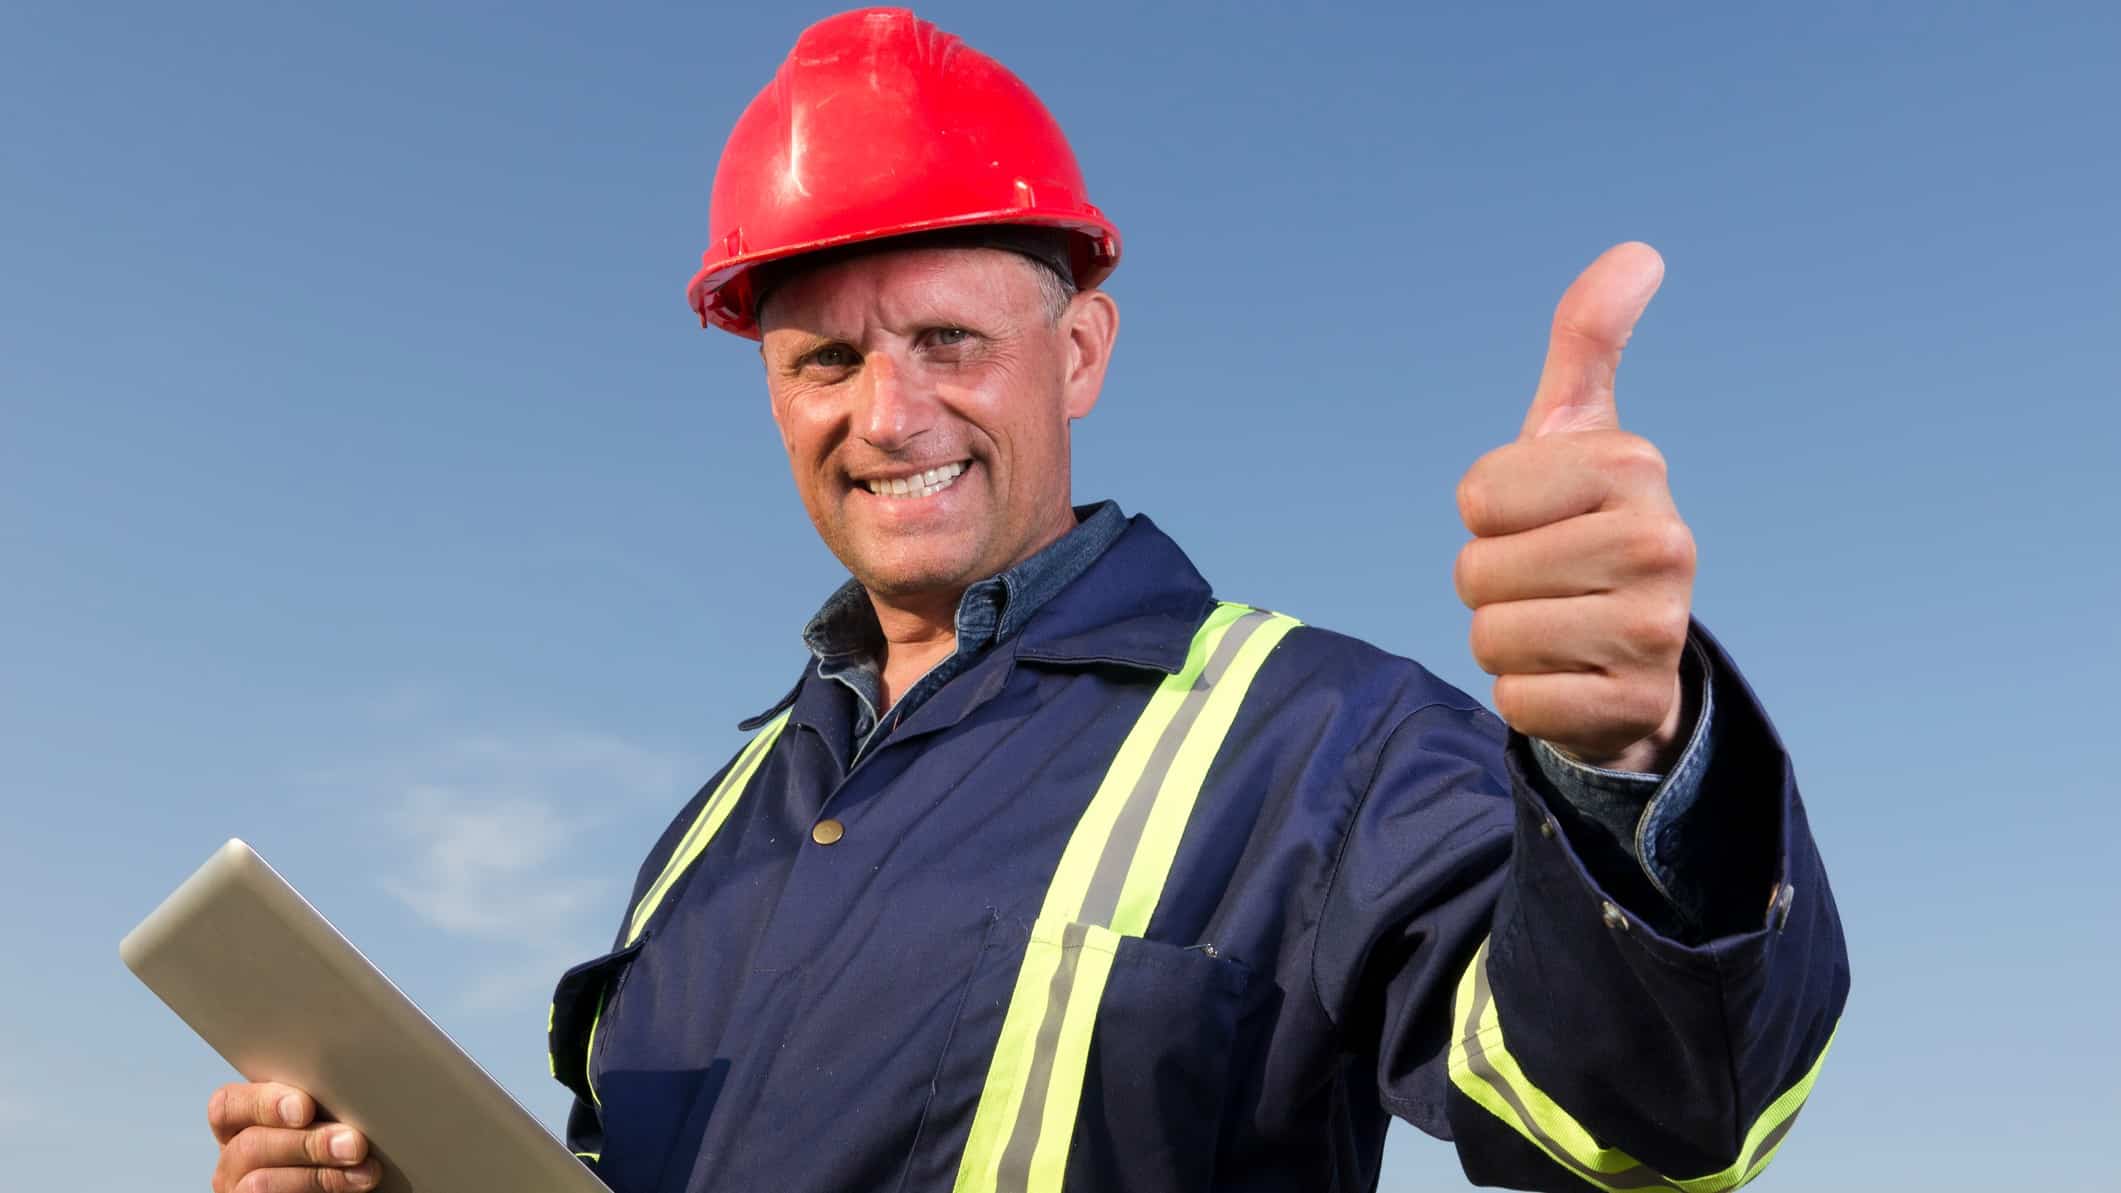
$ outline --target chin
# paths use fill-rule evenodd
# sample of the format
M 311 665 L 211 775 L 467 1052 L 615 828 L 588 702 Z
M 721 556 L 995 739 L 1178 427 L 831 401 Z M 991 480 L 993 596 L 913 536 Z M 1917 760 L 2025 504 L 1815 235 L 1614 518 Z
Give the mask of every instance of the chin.
M 900 598 L 958 591 L 984 577 L 974 574 L 979 569 L 975 552 L 931 551 L 912 552 L 852 553 L 842 558 L 851 573 L 874 595 Z
M 896 567 L 851 569 L 864 588 L 876 595 L 891 598 L 916 597 L 933 593 L 950 593 L 960 591 L 980 578 L 969 574 L 970 569 L 936 565 L 925 567 Z

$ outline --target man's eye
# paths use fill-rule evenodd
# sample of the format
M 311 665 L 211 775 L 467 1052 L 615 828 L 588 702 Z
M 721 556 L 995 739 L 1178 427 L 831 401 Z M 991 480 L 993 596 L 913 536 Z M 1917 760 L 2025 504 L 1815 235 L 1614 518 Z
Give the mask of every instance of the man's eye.
M 963 343 L 971 338 L 971 333 L 963 328 L 951 327 L 934 328 L 929 334 L 930 342 L 937 346 L 950 346 Z
M 859 362 L 855 353 L 849 346 L 841 344 L 823 346 L 809 354 L 805 363 L 831 369 L 842 369 L 852 367 Z

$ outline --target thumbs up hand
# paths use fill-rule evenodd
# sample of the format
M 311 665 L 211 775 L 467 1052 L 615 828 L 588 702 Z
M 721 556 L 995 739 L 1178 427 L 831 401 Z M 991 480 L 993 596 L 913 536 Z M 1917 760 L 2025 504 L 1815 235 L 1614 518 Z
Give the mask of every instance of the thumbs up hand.
M 1632 771 L 1664 771 L 1676 760 L 1685 723 L 1679 668 L 1689 626 L 1695 544 L 1670 495 L 1663 458 L 1647 440 L 1619 429 L 1613 386 L 1623 346 L 1662 279 L 1663 261 L 1649 245 L 1630 243 L 1610 248 L 1567 289 L 1556 310 L 1545 367 L 1518 440 L 1484 455 L 1464 476 L 1457 493 L 1461 516 L 1474 537 L 1460 552 L 1454 573 L 1458 595 L 1473 611 L 1470 646 L 1479 665 L 1494 677 L 1495 708 L 1510 725 L 1586 764 Z

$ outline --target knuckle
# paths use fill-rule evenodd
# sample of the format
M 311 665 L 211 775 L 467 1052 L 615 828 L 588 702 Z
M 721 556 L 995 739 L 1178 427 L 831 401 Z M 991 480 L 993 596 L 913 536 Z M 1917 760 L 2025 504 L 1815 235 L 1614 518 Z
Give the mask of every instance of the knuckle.
M 1697 561 L 1697 546 L 1690 529 L 1685 522 L 1675 516 L 1661 519 L 1657 534 L 1663 570 L 1676 574 L 1691 576 Z
M 1631 433 L 1617 431 L 1612 433 L 1604 445 L 1605 462 L 1608 468 L 1632 479 L 1662 481 L 1667 475 L 1666 461 L 1659 449 L 1648 439 Z
M 1624 639 L 1633 654 L 1640 658 L 1659 659 L 1668 654 L 1676 653 L 1683 644 L 1689 623 L 1688 609 L 1685 601 L 1659 596 L 1632 601 L 1627 617 L 1621 628 Z
M 1691 625 L 1691 614 L 1689 602 L 1682 596 L 1673 596 L 1659 602 L 1660 618 L 1656 645 L 1660 648 L 1660 658 L 1669 656 L 1675 660 L 1684 647 Z
M 1505 511 L 1501 496 L 1504 486 L 1500 484 L 1498 478 L 1507 474 L 1508 465 L 1520 445 L 1511 444 L 1493 449 L 1476 460 L 1463 476 L 1458 484 L 1456 495 L 1460 516 L 1468 530 L 1477 535 L 1492 533 L 1500 527 Z
M 1485 672 L 1495 675 L 1502 675 L 1502 662 L 1498 647 L 1497 611 L 1492 606 L 1474 611 L 1469 630 L 1469 648 L 1476 662 Z
M 1456 500 L 1461 519 L 1469 531 L 1478 535 L 1489 522 L 1490 512 L 1487 497 L 1487 486 L 1479 474 L 1479 465 L 1467 473 L 1457 485 Z
M 233 1136 L 223 1148 L 224 1158 L 232 1162 L 239 1171 L 248 1171 L 258 1166 L 259 1154 L 261 1143 L 260 1132 L 255 1128 L 246 1128 Z
M 1660 516 L 1642 520 L 1632 527 L 1623 552 L 1639 575 L 1690 574 L 1695 562 L 1695 544 L 1689 528 L 1676 517 Z
M 1630 684 L 1620 702 L 1626 713 L 1621 724 L 1625 731 L 1625 739 L 1617 742 L 1615 746 L 1622 748 L 1648 737 L 1662 727 L 1668 708 L 1670 693 L 1668 688 L 1657 682 Z
M 1479 557 L 1482 553 L 1476 550 L 1480 545 L 1477 541 L 1466 544 L 1457 555 L 1453 570 L 1454 588 L 1461 601 L 1469 607 L 1477 607 L 1480 603 L 1483 564 Z
M 1527 676 L 1502 675 L 1497 677 L 1493 686 L 1493 698 L 1497 714 L 1512 727 L 1531 736 L 1540 736 L 1540 724 L 1537 717 L 1538 708 Z

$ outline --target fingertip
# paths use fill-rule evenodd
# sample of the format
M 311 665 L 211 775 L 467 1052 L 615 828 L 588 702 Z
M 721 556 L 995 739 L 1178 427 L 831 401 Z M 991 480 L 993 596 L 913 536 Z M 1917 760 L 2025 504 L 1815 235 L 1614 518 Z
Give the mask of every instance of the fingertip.
M 1614 245 L 1605 255 L 1627 260 L 1636 267 L 1654 270 L 1654 276 L 1661 279 L 1666 264 L 1658 250 L 1646 242 L 1637 239 Z
M 290 1091 L 279 1098 L 276 1105 L 281 1125 L 288 1127 L 302 1127 L 308 1123 L 311 1113 L 308 1099 L 302 1094 Z
M 331 1158 L 343 1164 L 352 1165 L 364 1158 L 366 1150 L 365 1137 L 350 1128 L 342 1128 L 332 1132 L 327 1144 Z

